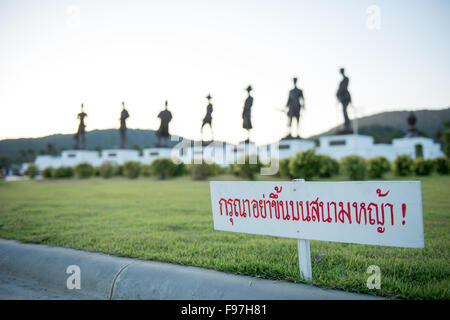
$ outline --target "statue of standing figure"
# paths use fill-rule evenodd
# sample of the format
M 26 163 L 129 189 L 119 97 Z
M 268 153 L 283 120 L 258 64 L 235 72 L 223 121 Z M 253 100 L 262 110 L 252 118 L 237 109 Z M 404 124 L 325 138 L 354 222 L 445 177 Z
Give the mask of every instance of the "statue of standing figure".
M 345 69 L 341 67 L 340 72 L 343 77 L 342 81 L 340 82 L 338 90 L 336 94 L 337 97 L 340 103 L 342 104 L 344 117 L 344 127 L 343 131 L 339 132 L 342 134 L 346 134 L 353 133 L 353 131 L 350 124 L 350 120 L 348 116 L 347 109 L 348 106 L 351 102 L 351 96 L 348 90 L 349 80 L 349 79 L 345 74 Z
M 208 100 L 207 111 L 202 123 L 201 130 L 202 142 L 203 140 L 203 129 L 206 124 L 208 124 L 210 128 L 211 132 L 212 140 L 214 140 L 212 125 L 212 118 L 213 106 L 211 102 L 212 97 L 211 96 L 209 93 L 207 97 L 206 97 Z
M 121 147 L 119 148 L 125 148 L 126 144 L 126 133 L 127 129 L 126 124 L 126 119 L 129 118 L 129 114 L 127 110 L 125 108 L 125 104 L 126 103 L 122 102 L 122 109 L 120 119 L 120 127 L 119 132 L 120 130 L 121 143 Z
M 300 128 L 300 110 L 305 108 L 304 102 L 304 98 L 302 90 L 297 87 L 297 77 L 293 78 L 294 88 L 290 90 L 288 99 L 287 103 L 288 113 L 287 111 L 288 121 L 289 133 L 287 138 L 292 138 L 291 132 L 293 119 L 296 118 L 297 122 L 297 137 L 300 138 L 299 130 Z
M 158 114 L 158 118 L 161 120 L 159 129 L 157 130 L 156 134 L 158 138 L 158 146 L 162 146 L 161 143 L 161 138 L 163 138 L 166 142 L 165 146 L 168 146 L 168 139 L 170 135 L 169 132 L 169 123 L 172 119 L 172 115 L 170 111 L 168 109 L 168 102 L 166 99 L 165 104 L 165 109 Z
M 419 136 L 417 128 L 415 126 L 417 121 L 417 117 L 415 116 L 414 112 L 411 111 L 407 119 L 407 121 L 409 125 L 408 131 L 406 137 L 415 137 Z
M 85 130 L 86 126 L 84 122 L 84 120 L 87 116 L 87 115 L 84 111 L 84 107 L 82 102 L 81 107 L 81 112 L 77 115 L 77 119 L 81 120 L 80 121 L 79 125 L 78 130 L 74 137 L 76 142 L 75 143 L 75 148 L 76 150 L 80 149 L 80 139 L 81 141 L 81 149 L 85 149 L 86 147 Z
M 253 97 L 249 94 L 252 90 L 252 88 L 250 84 L 246 89 L 248 93 L 248 96 L 245 101 L 244 106 L 242 117 L 243 117 L 243 128 L 247 130 L 248 134 L 248 138 L 247 138 L 246 142 L 250 142 L 250 130 L 252 129 L 251 116 L 251 110 L 253 103 Z

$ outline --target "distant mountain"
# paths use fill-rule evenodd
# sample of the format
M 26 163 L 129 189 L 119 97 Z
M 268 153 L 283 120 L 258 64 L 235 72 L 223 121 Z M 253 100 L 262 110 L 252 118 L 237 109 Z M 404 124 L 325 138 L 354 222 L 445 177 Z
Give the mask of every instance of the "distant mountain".
M 361 134 L 373 136 L 376 142 L 390 142 L 394 138 L 401 137 L 405 135 L 409 127 L 407 119 L 411 111 L 394 111 L 375 114 L 357 119 L 358 127 L 358 133 Z M 416 127 L 421 135 L 437 140 L 440 132 L 441 134 L 450 123 L 450 108 L 437 110 L 421 110 L 413 111 L 417 119 Z M 341 128 L 340 127 L 335 127 L 321 134 L 315 136 L 310 138 L 316 138 L 323 135 L 331 135 L 337 132 Z
M 63 150 L 73 149 L 75 142 L 73 134 L 57 134 L 38 138 L 5 139 L 0 141 L 0 156 L 5 156 L 16 159 L 19 158 L 19 161 L 25 161 L 34 158 L 35 155 L 52 153 L 57 154 Z M 97 149 L 116 148 L 120 146 L 120 141 L 119 130 L 115 129 L 107 129 L 103 130 L 94 130 L 86 133 L 86 143 L 87 149 L 93 150 Z M 139 148 L 152 147 L 157 144 L 157 138 L 155 130 L 127 129 L 127 144 L 129 147 L 138 146 Z M 169 147 L 178 143 L 175 141 L 173 142 L 168 140 Z
M 48 136 L 37 138 L 5 139 L 0 141 L 0 166 L 5 157 L 16 163 L 28 161 L 32 161 L 36 155 L 43 154 L 58 154 L 63 150 L 73 149 L 74 145 L 74 134 L 56 134 Z M 391 112 L 385 112 L 365 117 L 358 119 L 358 133 L 373 136 L 376 142 L 390 142 L 392 138 L 405 136 L 408 128 L 407 119 L 410 111 L 395 111 Z M 438 110 L 426 110 L 414 111 L 417 118 L 417 122 L 416 126 L 421 133 L 431 138 L 436 139 L 437 133 L 445 131 L 445 124 L 450 124 L 450 108 Z M 86 133 L 86 139 L 87 148 L 91 150 L 111 148 L 117 148 L 120 144 L 119 130 L 115 129 L 106 129 L 104 130 L 94 130 Z M 128 129 L 127 134 L 127 144 L 130 148 L 134 146 L 138 148 L 154 147 L 158 141 L 155 130 Z M 334 133 L 339 129 L 336 127 L 320 135 L 322 135 L 329 135 Z M 170 146 L 174 146 L 177 142 L 168 141 Z M 310 138 L 317 138 L 319 135 Z

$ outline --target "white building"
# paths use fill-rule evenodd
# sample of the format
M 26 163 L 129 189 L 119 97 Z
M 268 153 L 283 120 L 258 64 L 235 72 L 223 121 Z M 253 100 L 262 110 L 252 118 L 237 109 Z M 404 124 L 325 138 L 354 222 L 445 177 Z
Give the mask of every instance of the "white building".
M 364 158 L 370 158 L 378 156 L 386 157 L 389 161 L 393 161 L 398 155 L 406 154 L 414 158 L 421 155 L 416 154 L 420 150 L 424 159 L 430 159 L 444 156 L 439 144 L 435 143 L 432 139 L 421 137 L 410 137 L 394 139 L 392 144 L 375 144 L 373 137 L 354 134 L 348 135 L 323 136 L 319 138 L 319 146 L 315 145 L 314 141 L 301 139 L 286 139 L 274 144 L 257 146 L 253 143 L 242 143 L 238 145 L 219 142 L 213 142 L 206 145 L 201 142 L 182 141 L 173 148 L 148 148 L 143 150 L 141 156 L 137 150 L 121 149 L 109 149 L 100 151 L 74 150 L 63 151 L 60 156 L 37 156 L 35 163 L 41 171 L 48 167 L 75 166 L 81 163 L 88 163 L 94 166 L 98 166 L 107 161 L 119 164 L 123 164 L 128 161 L 137 161 L 143 164 L 149 164 L 159 158 L 168 158 L 177 159 L 184 163 L 201 163 L 202 159 L 207 162 L 213 162 L 223 166 L 227 166 L 233 163 L 243 163 L 244 156 L 250 156 L 250 164 L 257 159 L 251 155 L 257 155 L 264 164 L 273 158 L 282 159 L 295 156 L 299 152 L 314 148 L 318 154 L 326 154 L 338 160 L 349 155 L 358 155 Z
M 432 139 L 423 137 L 412 137 L 393 139 L 393 144 L 375 144 L 373 137 L 353 134 L 347 135 L 324 136 L 319 138 L 319 145 L 316 149 L 318 154 L 326 154 L 338 160 L 349 155 L 358 155 L 364 158 L 370 158 L 382 156 L 393 162 L 397 156 L 405 154 L 415 158 L 421 155 L 416 155 L 416 148 L 421 148 L 423 159 L 431 159 L 445 156 L 444 155 L 439 144 L 434 142 Z

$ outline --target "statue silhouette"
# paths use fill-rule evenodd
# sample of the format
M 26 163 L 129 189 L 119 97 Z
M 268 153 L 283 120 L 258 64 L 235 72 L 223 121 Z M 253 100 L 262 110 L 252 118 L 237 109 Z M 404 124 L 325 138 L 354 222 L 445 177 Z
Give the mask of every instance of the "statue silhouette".
M 338 91 L 337 91 L 336 95 L 340 103 L 342 104 L 344 117 L 344 128 L 342 132 L 340 133 L 345 134 L 352 133 L 353 131 L 351 128 L 350 121 L 348 116 L 347 109 L 348 106 L 351 102 L 351 96 L 348 90 L 349 80 L 349 79 L 345 74 L 345 69 L 341 67 L 340 72 L 342 74 L 343 78 L 339 85 Z
M 252 88 L 250 84 L 247 88 L 248 96 L 245 101 L 242 115 L 243 119 L 243 128 L 247 130 L 248 132 L 248 137 L 246 141 L 247 142 L 251 141 L 250 140 L 250 130 L 252 129 L 251 116 L 251 110 L 253 103 L 253 97 L 249 94 L 252 90 Z
M 409 125 L 408 131 L 406 135 L 406 137 L 415 137 L 419 136 L 417 128 L 415 126 L 417 121 L 417 117 L 415 116 L 414 112 L 411 111 L 407 119 L 407 121 Z
M 201 130 L 202 142 L 203 140 L 203 129 L 206 124 L 208 124 L 210 128 L 212 137 L 212 140 L 214 140 L 213 134 L 212 123 L 212 118 L 213 106 L 210 101 L 212 98 L 209 93 L 207 97 L 206 97 L 208 100 L 207 111 L 202 123 Z
M 120 119 L 120 127 L 119 132 L 120 130 L 121 144 L 121 148 L 125 148 L 126 142 L 126 133 L 127 129 L 126 124 L 126 119 L 129 118 L 129 114 L 127 110 L 125 108 L 124 102 L 122 102 L 122 109 Z
M 87 116 L 87 115 L 84 111 L 84 107 L 82 102 L 81 107 L 81 112 L 77 115 L 77 119 L 81 120 L 80 121 L 79 125 L 78 130 L 74 137 L 76 142 L 75 145 L 75 149 L 80 149 L 80 139 L 81 141 L 81 149 L 85 149 L 86 147 L 85 130 L 86 126 L 84 122 L 84 120 Z
M 300 112 L 301 108 L 305 109 L 304 102 L 304 98 L 303 93 L 301 89 L 297 88 L 297 78 L 293 78 L 294 88 L 290 90 L 288 100 L 286 105 L 288 109 L 287 113 L 288 119 L 289 134 L 288 134 L 287 138 L 292 138 L 291 134 L 292 122 L 295 117 L 297 120 L 297 136 L 300 137 L 299 131 L 300 127 L 300 121 L 299 123 L 300 116 Z
M 161 120 L 159 129 L 157 130 L 156 134 L 158 138 L 158 146 L 162 146 L 161 143 L 161 138 L 163 138 L 166 142 L 166 146 L 168 146 L 168 139 L 170 135 L 169 132 L 169 123 L 172 119 L 172 115 L 170 111 L 166 108 L 168 108 L 168 102 L 166 99 L 165 104 L 165 109 L 158 114 L 158 118 Z

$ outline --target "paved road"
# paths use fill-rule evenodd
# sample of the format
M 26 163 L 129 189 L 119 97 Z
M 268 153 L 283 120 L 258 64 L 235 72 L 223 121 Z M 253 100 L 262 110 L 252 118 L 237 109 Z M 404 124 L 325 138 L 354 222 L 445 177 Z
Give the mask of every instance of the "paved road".
M 75 292 L 73 294 L 69 294 L 66 292 L 59 292 L 42 288 L 35 284 L 28 283 L 17 279 L 0 275 L 0 300 L 69 300 L 92 299 L 91 297 L 81 295 Z
M 144 261 L 79 250 L 41 245 L 19 243 L 15 241 L 0 239 L 0 299 L 90 299 L 89 297 L 96 299 L 168 299 L 207 300 L 211 299 L 226 300 L 234 299 L 241 300 L 320 300 L 337 299 L 341 300 L 380 299 L 379 297 L 342 291 L 322 289 L 311 285 L 269 280 L 227 273 L 201 268 L 154 261 Z M 66 285 L 70 274 L 75 275 L 72 267 L 77 267 L 81 290 L 69 290 Z

